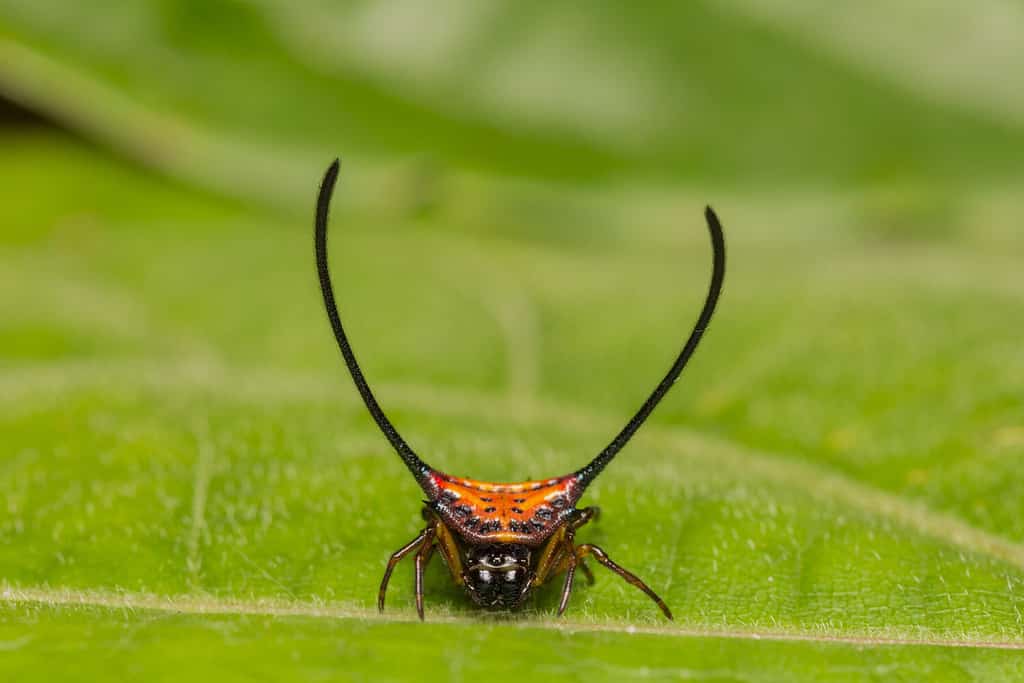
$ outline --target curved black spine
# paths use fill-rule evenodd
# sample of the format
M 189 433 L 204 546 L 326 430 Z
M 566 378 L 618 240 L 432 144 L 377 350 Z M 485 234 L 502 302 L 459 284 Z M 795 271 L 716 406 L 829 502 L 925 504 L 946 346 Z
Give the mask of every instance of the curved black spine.
M 633 417 L 605 448 L 588 464 L 576 472 L 581 490 L 593 481 L 635 434 L 675 382 L 696 349 L 710 321 L 720 294 L 725 272 L 725 244 L 721 224 L 709 205 L 704 211 L 711 239 L 713 254 L 713 266 L 711 280 L 705 303 L 696 323 L 680 353 L 664 377 Z
M 337 158 L 327 170 L 321 184 L 316 208 L 315 229 L 315 240 L 316 262 L 320 285 L 327 314 L 337 343 L 354 383 L 370 414 L 393 448 L 420 484 L 424 485 L 431 469 L 424 461 L 420 459 L 399 433 L 381 408 L 367 383 L 349 343 L 337 309 L 328 267 L 327 246 L 327 232 L 329 207 L 339 172 L 340 162 Z

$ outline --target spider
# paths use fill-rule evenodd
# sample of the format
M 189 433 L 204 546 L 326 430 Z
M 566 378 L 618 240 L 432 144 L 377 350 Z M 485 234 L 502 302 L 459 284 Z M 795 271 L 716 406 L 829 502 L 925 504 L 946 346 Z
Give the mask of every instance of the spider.
M 578 569 L 593 583 L 593 576 L 584 559 L 592 558 L 646 594 L 670 621 L 673 615 L 664 601 L 642 580 L 613 561 L 603 549 L 590 543 L 575 544 L 576 531 L 600 515 L 597 506 L 575 507 L 585 490 L 628 442 L 672 386 L 694 352 L 711 318 L 722 287 L 725 268 L 725 243 L 719 219 L 710 207 L 704 209 L 713 251 L 713 266 L 709 291 L 694 328 L 667 373 L 629 422 L 591 462 L 571 474 L 542 480 L 511 483 L 495 483 L 451 476 L 432 468 L 413 451 L 382 410 L 370 388 L 350 346 L 337 309 L 328 267 L 327 232 L 329 206 L 341 163 L 336 159 L 325 173 L 318 196 L 314 232 L 317 269 L 327 315 L 345 363 L 367 410 L 426 495 L 422 512 L 426 525 L 418 535 L 393 553 L 388 560 L 378 594 L 378 609 L 383 612 L 387 587 L 394 568 L 405 556 L 414 555 L 416 611 L 423 620 L 423 574 L 435 551 L 439 551 L 454 582 L 465 589 L 472 601 L 483 608 L 512 610 L 522 605 L 531 591 L 563 574 L 558 616 L 565 613 Z

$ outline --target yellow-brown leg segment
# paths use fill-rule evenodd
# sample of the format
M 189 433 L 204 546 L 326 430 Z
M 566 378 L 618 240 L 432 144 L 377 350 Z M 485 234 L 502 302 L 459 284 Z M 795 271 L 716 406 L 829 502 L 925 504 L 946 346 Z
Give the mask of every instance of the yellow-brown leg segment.
M 563 528 L 555 532 L 545 545 L 537 562 L 534 575 L 531 581 L 531 589 L 541 585 L 553 574 L 552 571 L 558 565 L 564 554 L 564 548 L 563 548 L 565 533 L 565 529 Z
M 452 578 L 456 585 L 463 585 L 465 580 L 463 574 L 463 567 L 459 547 L 451 531 L 442 523 L 438 522 L 435 527 L 436 533 L 436 545 L 445 561 Z
M 571 541 L 567 544 L 565 538 L 590 521 L 598 518 L 601 509 L 593 506 L 577 510 L 565 528 L 559 530 L 548 540 L 537 562 L 535 573 L 530 585 L 530 589 L 536 588 L 544 583 L 550 578 L 567 569 L 567 558 L 573 554 L 573 547 Z M 594 580 L 593 574 L 585 564 L 579 563 L 580 568 L 588 579 L 588 583 L 593 584 Z
M 577 561 L 581 561 L 585 556 L 591 555 L 601 564 L 617 574 L 626 581 L 642 591 L 655 602 L 667 619 L 674 620 L 671 611 L 661 598 L 639 578 L 610 559 L 606 552 L 599 547 L 591 544 L 584 544 L 575 548 L 574 555 Z

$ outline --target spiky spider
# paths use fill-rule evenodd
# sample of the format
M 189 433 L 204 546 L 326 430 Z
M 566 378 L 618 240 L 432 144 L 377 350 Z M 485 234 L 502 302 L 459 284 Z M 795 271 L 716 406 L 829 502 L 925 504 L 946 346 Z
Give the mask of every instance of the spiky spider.
M 423 620 L 423 571 L 438 549 L 454 582 L 464 588 L 475 603 L 486 608 L 512 609 L 521 605 L 533 589 L 564 573 L 558 616 L 565 613 L 577 568 L 593 583 L 593 577 L 584 560 L 591 557 L 649 596 L 669 620 L 673 616 L 664 601 L 640 579 L 614 562 L 603 549 L 592 544 L 575 545 L 575 531 L 598 516 L 598 507 L 575 507 L 585 490 L 638 430 L 676 380 L 696 348 L 712 316 L 721 289 L 725 268 L 725 245 L 720 223 L 710 207 L 705 210 L 713 251 L 713 267 L 709 291 L 694 328 L 666 375 L 628 423 L 590 463 L 571 474 L 544 480 L 513 483 L 493 483 L 455 477 L 433 469 L 415 454 L 382 410 L 365 379 L 347 339 L 337 310 L 329 273 L 326 243 L 329 205 L 340 168 L 336 159 L 326 171 L 320 189 L 315 218 L 315 245 L 317 269 L 327 314 L 345 363 L 369 413 L 427 496 L 422 512 L 427 526 L 413 539 L 390 555 L 378 594 L 378 608 L 383 611 L 387 584 L 397 563 L 414 552 L 416 609 Z

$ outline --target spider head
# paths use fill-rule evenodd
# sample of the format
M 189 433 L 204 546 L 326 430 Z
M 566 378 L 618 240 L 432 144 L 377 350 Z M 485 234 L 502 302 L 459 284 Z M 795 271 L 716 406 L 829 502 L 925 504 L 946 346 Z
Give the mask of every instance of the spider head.
M 466 569 L 463 574 L 467 591 L 475 603 L 483 607 L 499 609 L 510 609 L 520 605 L 529 589 L 533 575 L 530 565 L 531 550 L 525 546 L 509 544 L 495 544 L 470 548 L 467 557 Z

